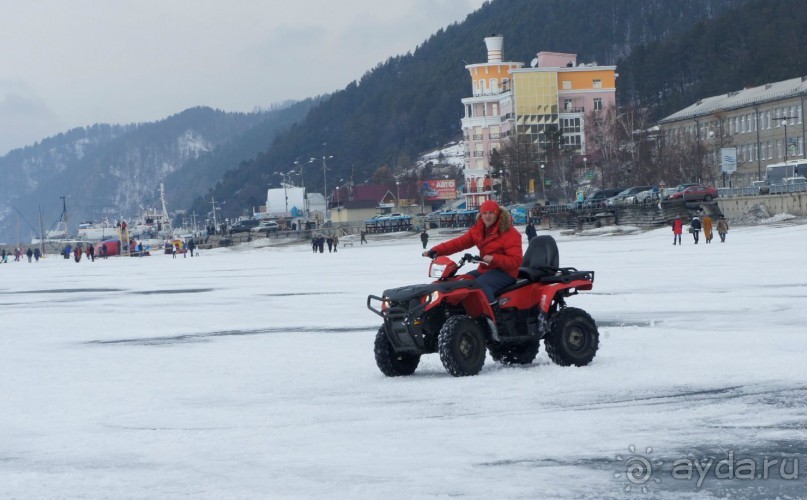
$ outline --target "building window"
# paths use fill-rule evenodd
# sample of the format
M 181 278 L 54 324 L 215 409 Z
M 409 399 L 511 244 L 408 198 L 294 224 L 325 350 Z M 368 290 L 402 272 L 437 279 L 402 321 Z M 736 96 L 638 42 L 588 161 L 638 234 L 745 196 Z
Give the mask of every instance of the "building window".
M 569 110 L 573 107 L 573 100 L 571 99 L 564 99 L 564 110 L 568 111 Z
M 602 83 L 601 79 L 594 79 L 593 82 L 593 88 L 602 88 Z
M 598 111 L 602 110 L 602 98 L 594 98 L 593 101 L 594 110 L 596 110 Z
M 499 112 L 498 103 L 493 103 L 492 106 L 492 116 L 499 116 Z
M 566 90 L 572 89 L 572 85 L 571 81 L 565 80 L 563 81 L 562 82 L 562 88 Z

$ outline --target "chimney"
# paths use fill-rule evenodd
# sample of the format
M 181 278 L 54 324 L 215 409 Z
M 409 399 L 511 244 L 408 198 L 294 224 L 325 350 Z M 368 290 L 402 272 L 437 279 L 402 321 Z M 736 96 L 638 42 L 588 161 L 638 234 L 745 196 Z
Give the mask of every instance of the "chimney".
M 503 54 L 503 36 L 494 34 L 489 37 L 484 38 L 484 41 L 487 47 L 488 55 L 488 63 L 502 62 Z

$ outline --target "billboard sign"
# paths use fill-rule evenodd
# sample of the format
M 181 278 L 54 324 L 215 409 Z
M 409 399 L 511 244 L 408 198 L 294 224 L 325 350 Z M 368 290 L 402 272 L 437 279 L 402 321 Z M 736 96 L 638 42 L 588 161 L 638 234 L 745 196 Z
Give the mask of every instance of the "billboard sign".
M 456 198 L 456 181 L 453 179 L 444 179 L 442 180 L 430 180 L 422 181 L 420 188 L 420 194 L 425 201 L 446 200 L 452 200 Z
M 288 187 L 286 188 L 274 188 L 268 190 L 267 195 L 266 213 L 268 217 L 293 217 L 300 218 L 305 216 L 305 189 L 298 187 Z
M 723 173 L 731 174 L 737 171 L 737 153 L 736 148 L 732 147 L 730 148 L 721 148 L 721 169 Z

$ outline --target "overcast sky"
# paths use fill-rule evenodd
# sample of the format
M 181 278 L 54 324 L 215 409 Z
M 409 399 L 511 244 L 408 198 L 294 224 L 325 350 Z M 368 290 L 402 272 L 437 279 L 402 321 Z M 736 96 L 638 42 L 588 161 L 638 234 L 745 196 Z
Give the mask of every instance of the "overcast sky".
M 388 57 L 409 52 L 443 26 L 462 19 L 481 6 L 484 0 L 398 0 L 390 3 L 373 0 L 334 1 L 330 0 L 261 1 L 257 0 L 149 0 L 102 2 L 86 0 L 0 0 L 0 156 L 15 148 L 22 147 L 71 128 L 99 123 L 125 123 L 155 121 L 193 106 L 204 105 L 229 111 L 248 111 L 290 99 L 300 99 L 340 89 Z

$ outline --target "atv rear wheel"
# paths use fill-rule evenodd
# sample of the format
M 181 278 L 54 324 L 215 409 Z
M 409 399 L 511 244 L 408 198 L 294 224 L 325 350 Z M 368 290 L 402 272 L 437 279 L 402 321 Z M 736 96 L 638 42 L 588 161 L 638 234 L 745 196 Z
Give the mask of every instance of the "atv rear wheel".
M 506 365 L 513 365 L 518 364 L 522 365 L 531 364 L 534 360 L 540 348 L 540 344 L 538 340 L 515 344 L 503 344 L 501 343 L 488 346 L 491 357 L 496 361 Z
M 478 374 L 484 364 L 486 352 L 485 337 L 483 332 L 477 323 L 467 315 L 459 315 L 448 318 L 439 333 L 438 346 L 441 361 L 446 370 L 453 376 L 470 376 Z
M 551 321 L 550 332 L 545 341 L 547 353 L 552 361 L 561 366 L 584 366 L 590 363 L 596 354 L 599 335 L 596 324 L 589 314 L 580 309 L 568 307 L 561 310 Z
M 420 355 L 416 354 L 402 353 L 396 353 L 386 334 L 385 328 L 382 325 L 379 329 L 375 338 L 374 348 L 375 358 L 378 367 L 383 374 L 389 377 L 404 376 L 412 375 L 415 371 L 419 363 Z

